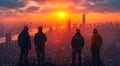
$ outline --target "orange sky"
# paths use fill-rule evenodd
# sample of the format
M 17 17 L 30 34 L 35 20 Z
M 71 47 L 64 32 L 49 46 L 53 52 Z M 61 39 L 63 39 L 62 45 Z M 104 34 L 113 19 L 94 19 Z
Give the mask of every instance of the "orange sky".
M 106 5 L 107 4 L 107 0 L 106 0 L 103 2 L 101 3 L 105 3 L 105 4 L 104 6 L 100 6 L 96 5 L 96 2 L 88 2 L 85 0 L 78 1 L 70 0 L 66 1 L 68 0 L 65 0 L 58 1 L 50 0 L 52 1 L 44 0 L 41 2 L 41 0 L 35 0 L 37 1 L 31 0 L 24 0 L 27 2 L 24 7 L 16 8 L 8 7 L 10 8 L 5 8 L 1 7 L 1 4 L 0 7 L 0 22 L 32 22 L 49 23 L 58 23 L 65 24 L 68 19 L 69 19 L 69 17 L 73 24 L 76 23 L 81 23 L 82 21 L 82 14 L 85 13 L 86 15 L 86 19 L 87 23 L 95 23 L 102 22 L 100 23 L 115 21 L 113 22 L 118 21 L 120 22 L 120 14 L 119 10 L 113 11 L 112 8 L 113 7 L 109 8 L 107 7 L 110 7 Z M 83 5 L 86 4 L 86 3 L 87 2 L 87 4 L 90 4 L 88 5 Z M 97 4 L 99 4 L 98 1 Z M 88 6 L 92 5 L 91 6 L 91 7 Z M 109 5 L 109 0 L 108 3 Z M 105 9 L 107 10 L 104 10 Z
M 0 17 L 0 21 L 3 22 L 41 22 L 44 23 L 42 22 L 53 23 L 58 23 L 56 22 L 61 23 L 66 23 L 66 21 L 70 18 L 73 24 L 74 23 L 81 23 L 82 21 L 82 14 L 80 13 L 76 14 L 78 13 L 71 13 L 71 15 L 65 14 L 62 16 L 59 15 L 59 13 L 54 13 L 56 12 L 52 13 L 40 14 L 30 14 L 26 16 L 22 16 L 20 17 L 18 16 L 16 17 L 17 16 L 13 17 L 15 16 L 11 17 L 7 16 L 9 17 L 4 16 Z M 90 13 L 86 14 L 86 19 L 87 23 L 93 23 L 98 22 L 96 23 L 101 22 L 107 22 L 116 21 L 120 21 L 120 14 L 118 13 L 111 13 L 113 14 L 109 13 Z

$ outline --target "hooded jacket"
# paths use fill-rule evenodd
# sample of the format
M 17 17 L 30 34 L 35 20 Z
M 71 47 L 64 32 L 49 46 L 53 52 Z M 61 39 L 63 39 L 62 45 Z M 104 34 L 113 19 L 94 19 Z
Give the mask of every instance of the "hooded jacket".
M 30 41 L 30 36 L 27 31 L 24 30 L 19 34 L 18 39 L 18 44 L 21 48 L 25 48 L 26 49 L 31 48 L 31 41 L 30 43 L 31 39 Z
M 92 47 L 90 48 L 95 49 L 100 49 L 103 43 L 102 37 L 97 33 L 98 34 L 94 34 L 91 39 L 91 45 Z
M 83 36 L 79 33 L 76 33 L 73 37 L 71 43 L 73 49 L 82 49 L 84 45 L 84 40 Z

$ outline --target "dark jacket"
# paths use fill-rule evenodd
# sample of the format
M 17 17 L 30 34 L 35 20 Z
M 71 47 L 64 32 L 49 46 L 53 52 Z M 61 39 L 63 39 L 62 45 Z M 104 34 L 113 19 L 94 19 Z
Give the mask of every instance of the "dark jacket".
M 103 43 L 102 37 L 98 34 L 94 34 L 91 39 L 91 48 L 94 49 L 100 49 Z
M 73 49 L 82 49 L 84 45 L 84 40 L 83 36 L 79 33 L 76 33 L 73 37 L 71 43 Z
M 47 39 L 46 35 L 42 32 L 37 32 L 39 33 L 36 33 L 34 38 L 34 42 L 36 46 L 43 46 L 47 40 Z
M 30 49 L 31 47 L 31 43 L 30 36 L 27 31 L 25 31 L 25 30 L 21 32 L 18 37 L 18 43 L 21 48 Z

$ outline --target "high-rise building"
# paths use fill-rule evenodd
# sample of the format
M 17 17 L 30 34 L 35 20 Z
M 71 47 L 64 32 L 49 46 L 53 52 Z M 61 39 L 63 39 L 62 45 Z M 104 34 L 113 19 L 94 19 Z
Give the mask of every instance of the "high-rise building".
M 82 15 L 83 19 L 83 23 L 82 23 L 84 27 L 86 24 L 86 18 L 85 14 Z
M 71 20 L 69 18 L 67 24 L 67 29 L 70 30 L 71 30 Z

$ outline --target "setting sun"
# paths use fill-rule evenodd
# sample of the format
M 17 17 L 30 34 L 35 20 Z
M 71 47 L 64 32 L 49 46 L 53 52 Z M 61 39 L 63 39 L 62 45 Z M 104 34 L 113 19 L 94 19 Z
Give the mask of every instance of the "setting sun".
M 57 14 L 61 17 L 65 17 L 66 13 L 65 15 L 65 12 L 60 12 Z
M 63 12 L 62 12 L 59 14 L 62 18 L 64 16 Z

